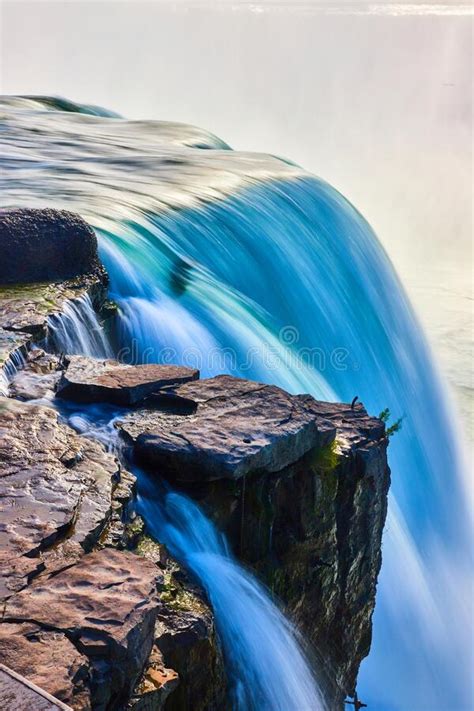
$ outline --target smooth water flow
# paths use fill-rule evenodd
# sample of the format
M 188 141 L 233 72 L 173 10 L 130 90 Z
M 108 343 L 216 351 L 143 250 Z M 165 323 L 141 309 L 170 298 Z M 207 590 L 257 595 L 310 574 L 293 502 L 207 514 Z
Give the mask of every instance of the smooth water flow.
M 84 106 L 81 114 L 46 109 L 39 101 L 4 101 L 3 137 L 6 141 L 8 167 L 0 179 L 4 206 L 56 206 L 78 211 L 94 226 L 99 236 L 101 254 L 111 279 L 111 296 L 120 303 L 120 357 L 131 362 L 179 362 L 200 367 L 203 375 L 226 372 L 274 383 L 294 392 L 309 392 L 317 397 L 350 401 L 356 394 L 374 415 L 389 407 L 393 418 L 404 417 L 402 430 L 390 441 L 389 456 L 392 472 L 392 499 L 385 537 L 372 649 L 358 682 L 361 696 L 379 711 L 470 708 L 471 609 L 470 580 L 472 545 L 471 512 L 457 425 L 419 325 L 389 261 L 368 223 L 335 189 L 292 165 L 267 156 L 232 152 L 201 131 L 198 142 L 191 127 L 151 122 L 136 123 L 101 115 L 88 116 Z
M 72 300 L 67 301 L 63 304 L 61 313 L 56 314 L 48 318 L 48 347 L 57 352 L 71 354 L 79 354 L 101 358 L 111 358 L 113 353 L 95 312 L 90 297 L 86 294 Z
M 139 509 L 147 522 L 148 529 L 156 539 L 166 544 L 172 555 L 194 573 L 205 589 L 213 609 L 231 684 L 232 708 L 238 711 L 313 711 L 325 708 L 315 681 L 298 641 L 294 629 L 271 600 L 268 593 L 249 572 L 244 570 L 230 555 L 225 540 L 196 504 L 186 497 L 163 486 L 158 498 L 155 488 L 142 474 L 139 478 Z
M 0 372 L 0 395 L 8 398 L 9 392 L 10 384 L 16 374 L 25 364 L 25 358 L 20 348 L 12 353 L 4 363 Z

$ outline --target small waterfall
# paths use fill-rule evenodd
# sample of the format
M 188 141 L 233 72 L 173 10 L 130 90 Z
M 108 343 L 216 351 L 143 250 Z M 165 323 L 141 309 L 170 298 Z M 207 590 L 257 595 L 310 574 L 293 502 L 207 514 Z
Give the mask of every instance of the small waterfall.
M 3 365 L 0 370 L 0 395 L 8 398 L 10 383 L 16 374 L 24 365 L 26 361 L 25 357 L 21 350 L 17 349 L 11 353 Z
M 54 351 L 69 354 L 79 354 L 99 358 L 110 358 L 114 356 L 107 338 L 95 312 L 89 295 L 85 294 L 75 299 L 67 301 L 63 304 L 61 312 L 48 318 L 48 333 L 47 346 Z
M 161 496 L 156 497 L 156 482 L 144 486 L 145 476 L 142 472 L 139 476 L 139 509 L 147 522 L 148 529 L 156 539 L 164 543 L 176 559 L 193 572 L 206 591 L 212 606 L 231 681 L 232 707 L 236 711 L 322 711 L 325 707 L 309 665 L 301 649 L 295 630 L 272 601 L 267 592 L 248 571 L 244 570 L 231 556 L 224 538 L 196 504 L 187 497 L 161 485 Z

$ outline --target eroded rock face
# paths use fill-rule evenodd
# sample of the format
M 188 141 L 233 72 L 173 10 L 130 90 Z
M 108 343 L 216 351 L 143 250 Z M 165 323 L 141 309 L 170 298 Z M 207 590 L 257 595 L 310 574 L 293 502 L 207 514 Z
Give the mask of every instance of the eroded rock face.
M 5 606 L 1 626 L 12 622 L 26 624 L 32 621 L 43 630 L 59 632 L 72 642 L 81 657 L 75 653 L 60 666 L 59 681 L 50 680 L 53 695 L 72 690 L 71 698 L 63 699 L 76 708 L 84 708 L 74 697 L 74 681 L 77 677 L 77 664 L 86 657 L 89 676 L 88 683 L 90 706 L 94 709 L 102 709 L 127 698 L 151 651 L 154 639 L 154 631 L 159 605 L 158 587 L 162 581 L 162 575 L 157 567 L 146 559 L 128 552 L 107 548 L 83 556 L 78 563 L 52 576 L 9 598 Z M 30 659 L 18 655 L 16 669 L 25 675 L 25 671 L 29 671 L 29 678 L 36 683 L 36 674 L 42 671 L 31 670 Z M 25 637 L 25 629 L 18 629 L 15 634 Z
M 385 519 L 390 476 L 386 456 L 385 423 L 368 415 L 362 405 L 321 403 L 308 396 L 291 396 L 277 388 L 223 376 L 174 388 L 175 397 L 195 404 L 195 410 L 181 415 L 149 408 L 130 413 L 119 426 L 143 465 L 171 479 L 197 500 L 229 539 L 236 555 L 255 568 L 284 604 L 313 647 L 331 708 L 341 709 L 345 695 L 354 692 L 359 665 L 369 650 L 377 578 L 381 563 L 381 539 Z
M 321 682 L 331 709 L 342 709 L 345 694 L 353 694 L 360 662 L 369 653 L 377 579 L 381 564 L 381 539 L 386 516 L 390 475 L 386 455 L 387 442 L 382 421 L 368 416 L 362 405 L 355 406 L 316 402 L 313 406 L 314 413 L 334 428 L 334 441 L 314 449 L 297 462 L 276 473 L 254 472 L 237 481 L 222 480 L 182 485 L 186 492 L 195 498 L 226 534 L 236 555 L 253 567 L 280 600 L 312 646 L 322 673 Z
M 298 460 L 307 452 L 330 441 L 334 433 L 334 427 L 316 416 L 314 399 L 309 396 L 292 396 L 279 388 L 223 375 L 186 384 L 172 390 L 177 400 L 195 403 L 195 411 L 183 416 L 151 409 L 134 411 L 122 421 L 121 430 L 133 443 L 136 455 L 140 462 L 175 481 L 198 481 L 225 478 L 237 479 L 254 470 L 278 471 Z
M 113 360 L 97 360 L 81 356 L 68 356 L 67 361 L 67 366 L 57 386 L 57 395 L 62 398 L 73 400 L 79 402 L 105 402 L 121 405 L 132 405 L 137 403 L 167 387 L 179 385 L 197 379 L 200 371 L 182 366 L 153 364 L 133 366 L 122 364 Z
M 67 539 L 71 551 L 76 544 L 82 551 L 90 549 L 106 526 L 114 507 L 114 491 L 120 478 L 120 469 L 114 457 L 106 453 L 99 444 L 79 437 L 68 427 L 59 423 L 57 414 L 49 408 L 19 403 L 10 399 L 0 398 L 0 558 L 2 562 L 2 573 L 0 579 L 0 594 L 6 596 L 26 585 L 31 578 L 44 567 L 43 552 Z
M 9 284 L 64 281 L 80 275 L 93 272 L 100 269 L 97 252 L 97 241 L 94 231 L 79 215 L 63 210 L 22 208 L 0 210 L 0 241 L 2 253 L 0 264 L 0 283 Z
M 223 711 L 228 708 L 226 696 L 226 679 L 222 655 L 214 623 L 213 614 L 204 598 L 203 593 L 173 559 L 169 558 L 164 547 L 145 536 L 138 545 L 138 553 L 158 562 L 164 573 L 164 584 L 161 596 L 162 606 L 159 612 L 155 628 L 155 643 L 146 668 L 133 693 L 130 706 L 135 711 L 159 711 L 163 708 L 167 711 Z M 178 675 L 178 684 L 171 671 Z

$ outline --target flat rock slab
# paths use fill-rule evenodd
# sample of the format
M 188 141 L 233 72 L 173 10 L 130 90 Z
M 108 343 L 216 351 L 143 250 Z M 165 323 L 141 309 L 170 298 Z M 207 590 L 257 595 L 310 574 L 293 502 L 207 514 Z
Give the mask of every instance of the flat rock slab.
M 87 676 L 87 659 L 81 655 L 63 634 L 56 632 L 47 632 L 32 624 L 0 624 L 0 659 L 13 670 L 0 664 L 0 708 L 4 711 L 71 711 L 72 707 L 64 703 L 61 699 L 74 700 L 75 708 L 90 709 L 89 693 L 84 689 L 84 681 L 81 677 Z M 19 669 L 23 670 L 18 674 Z
M 199 377 L 199 371 L 187 367 L 171 365 L 157 365 L 153 364 L 133 366 L 127 365 L 111 360 L 97 360 L 82 356 L 70 356 L 67 360 L 67 367 L 62 376 L 57 388 L 57 396 L 79 402 L 104 402 L 120 405 L 133 405 L 158 392 L 164 388 L 177 385 L 195 380 Z
M 6 284 L 63 281 L 98 269 L 97 241 L 94 231 L 79 215 L 64 210 L 50 209 L 34 209 L 22 208 L 0 210 L 0 242 L 2 250 L 2 259 L 0 263 L 0 283 Z
M 41 569 L 42 564 L 38 554 L 64 538 L 88 550 L 110 518 L 113 494 L 119 474 L 119 468 L 113 456 L 105 452 L 99 444 L 78 436 L 72 429 L 58 422 L 57 414 L 49 408 L 24 404 L 0 397 L 0 559 L 1 563 L 0 586 L 0 599 L 20 589 Z
M 195 411 L 187 415 L 177 415 L 150 409 L 133 412 L 124 418 L 120 426 L 123 433 L 133 444 L 137 457 L 142 464 L 169 478 L 181 481 L 198 481 L 225 478 L 239 478 L 254 470 L 278 471 L 295 462 L 313 448 L 323 446 L 334 437 L 335 427 L 319 415 L 316 401 L 308 395 L 293 396 L 278 388 L 228 376 L 220 376 L 189 383 L 172 390 L 177 399 L 195 402 Z
M 116 701 L 130 692 L 142 670 L 153 645 L 155 625 L 160 603 L 158 589 L 162 582 L 162 574 L 153 562 L 132 553 L 106 548 L 81 557 L 79 562 L 44 580 L 37 582 L 7 600 L 0 626 L 0 661 L 15 666 L 15 669 L 77 709 L 108 708 L 112 697 Z M 44 649 L 34 646 L 33 642 L 44 644 Z

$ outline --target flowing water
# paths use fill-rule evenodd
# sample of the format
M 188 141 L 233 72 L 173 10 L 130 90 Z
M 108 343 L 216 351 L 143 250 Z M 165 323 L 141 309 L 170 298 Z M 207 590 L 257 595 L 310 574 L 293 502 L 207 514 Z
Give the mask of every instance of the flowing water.
M 388 406 L 393 418 L 403 417 L 403 428 L 391 441 L 389 456 L 393 474 L 392 497 L 384 547 L 384 562 L 376 615 L 377 655 L 370 657 L 364 673 L 365 689 L 382 683 L 391 702 L 377 705 L 377 709 L 469 709 L 471 697 L 469 669 L 455 660 L 470 657 L 469 585 L 471 524 L 462 453 L 455 422 L 423 334 L 387 256 L 367 222 L 336 190 L 294 165 L 268 156 L 232 152 L 219 140 L 191 127 L 157 122 L 130 122 L 70 105 L 65 112 L 29 99 L 4 100 L 1 131 L 6 169 L 0 178 L 4 206 L 57 206 L 78 211 L 97 229 L 102 257 L 111 278 L 111 294 L 121 309 L 118 350 L 128 362 L 181 362 L 199 367 L 204 375 L 227 372 L 277 384 L 293 392 L 309 392 L 320 398 L 350 400 L 357 394 L 374 415 Z M 156 515 L 172 549 L 200 576 L 206 588 L 215 561 L 213 550 L 202 551 L 191 541 L 199 521 L 186 529 L 192 538 L 183 544 L 183 510 L 189 524 L 190 502 L 168 496 Z M 235 581 L 235 563 L 220 555 L 222 587 L 208 594 L 218 610 L 224 593 Z M 231 633 L 232 620 L 220 618 L 221 638 Z M 243 589 L 258 604 L 260 591 L 242 582 Z
M 311 711 L 324 708 L 312 674 L 300 649 L 292 627 L 269 597 L 267 591 L 230 556 L 225 541 L 195 503 L 185 496 L 166 488 L 156 496 L 154 482 L 145 488 L 142 473 L 139 509 L 147 522 L 150 532 L 168 547 L 172 555 L 197 576 L 206 591 L 213 609 L 232 684 L 233 708 L 243 711 Z
M 112 358 L 113 352 L 103 330 L 99 323 L 90 298 L 87 294 L 72 300 L 65 302 L 60 313 L 55 314 L 48 318 L 48 334 L 47 345 L 50 350 L 68 354 L 81 354 L 98 358 Z
M 173 557 L 184 565 L 201 583 L 211 604 L 225 658 L 229 684 L 229 694 L 234 711 L 323 711 L 326 707 L 318 688 L 316 680 L 303 651 L 303 645 L 291 623 L 285 618 L 262 585 L 232 557 L 224 536 L 220 534 L 198 506 L 187 497 L 174 491 L 155 475 L 149 476 L 132 464 L 131 468 L 137 477 L 138 491 L 137 510 L 147 522 L 147 532 L 167 547 Z M 100 441 L 108 450 L 120 455 L 121 442 L 113 422 L 120 417 L 120 413 L 107 406 L 86 406 L 77 411 L 77 404 L 60 403 L 60 411 L 70 426 L 83 435 Z

